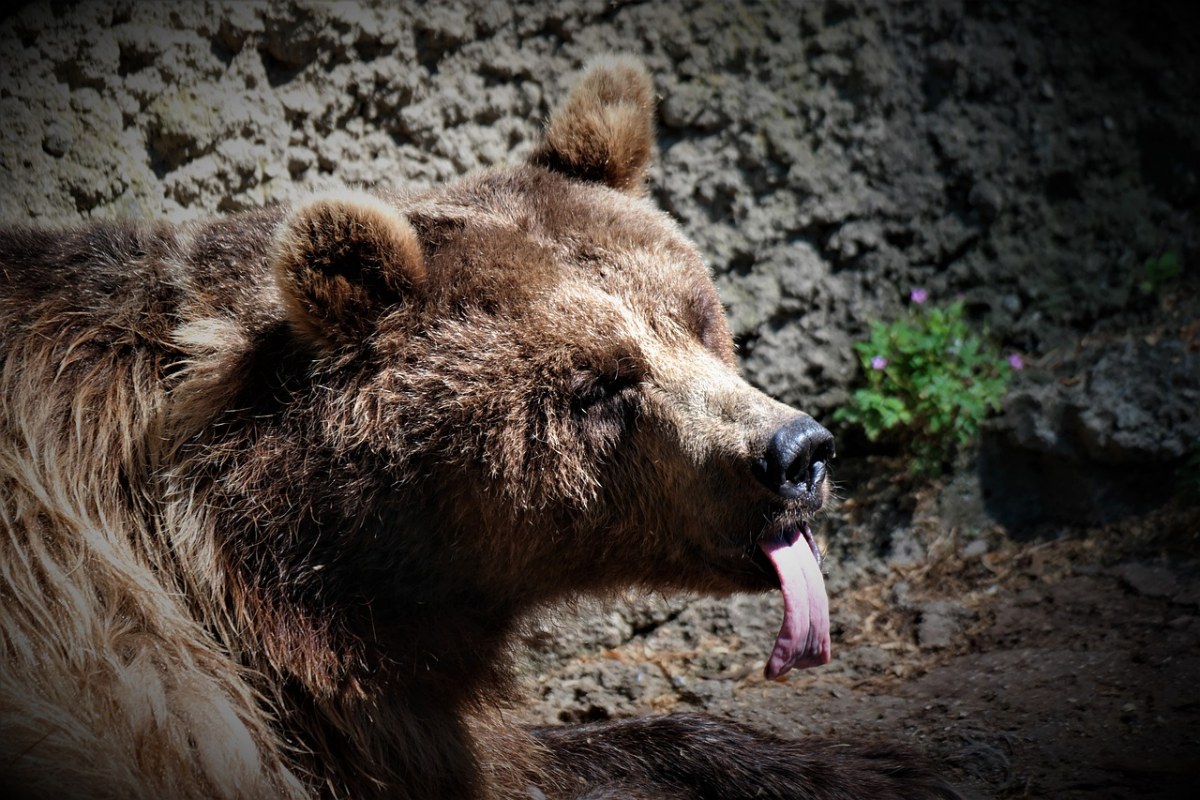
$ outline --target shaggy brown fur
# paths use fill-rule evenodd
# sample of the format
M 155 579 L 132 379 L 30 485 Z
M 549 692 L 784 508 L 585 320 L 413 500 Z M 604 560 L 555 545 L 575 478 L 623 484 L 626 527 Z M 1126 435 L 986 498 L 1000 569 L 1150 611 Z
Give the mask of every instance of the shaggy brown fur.
M 458 798 L 547 797 L 933 797 L 943 790 L 893 757 L 805 749 L 702 718 L 530 733 L 506 724 L 499 709 L 511 700 L 509 644 L 525 618 L 572 595 L 635 585 L 722 592 L 777 586 L 755 543 L 769 531 L 805 519 L 824 495 L 786 501 L 757 483 L 748 466 L 795 412 L 753 390 L 738 376 L 719 302 L 698 254 L 669 220 L 638 195 L 652 144 L 650 83 L 636 63 L 606 60 L 592 69 L 556 116 L 531 163 L 479 175 L 419 196 L 336 195 L 190 227 L 99 224 L 68 232 L 10 231 L 0 237 L 0 593 L 0 761 L 5 792 L 39 797 L 339 797 Z

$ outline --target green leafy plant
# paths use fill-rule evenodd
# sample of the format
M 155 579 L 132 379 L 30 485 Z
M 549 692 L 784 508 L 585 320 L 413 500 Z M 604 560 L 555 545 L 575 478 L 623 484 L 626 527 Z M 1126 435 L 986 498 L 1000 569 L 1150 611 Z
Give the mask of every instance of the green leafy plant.
M 1182 264 L 1176 253 L 1168 251 L 1157 257 L 1148 259 L 1142 264 L 1138 286 L 1142 293 L 1148 295 L 1157 293 L 1163 286 L 1179 277 L 1182 272 Z
M 1013 371 L 1025 366 L 1017 353 L 1004 358 L 967 324 L 961 301 L 945 307 L 926 306 L 927 293 L 921 289 L 913 289 L 909 314 L 891 323 L 873 322 L 869 339 L 853 345 L 863 365 L 866 386 L 855 390 L 849 403 L 835 413 L 834 419 L 860 425 L 872 441 L 892 436 L 910 451 L 915 474 L 938 474 L 959 448 L 975 440 L 986 414 L 999 408 Z

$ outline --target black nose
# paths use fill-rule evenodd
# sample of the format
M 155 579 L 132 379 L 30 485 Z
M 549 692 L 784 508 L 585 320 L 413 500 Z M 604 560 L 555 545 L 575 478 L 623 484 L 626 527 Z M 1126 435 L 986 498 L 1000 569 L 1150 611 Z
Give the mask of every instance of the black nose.
M 751 466 L 755 476 L 769 489 L 787 499 L 804 498 L 817 501 L 816 491 L 825 479 L 827 462 L 834 454 L 833 435 L 809 416 L 795 418 L 777 430 L 772 436 L 763 455 Z

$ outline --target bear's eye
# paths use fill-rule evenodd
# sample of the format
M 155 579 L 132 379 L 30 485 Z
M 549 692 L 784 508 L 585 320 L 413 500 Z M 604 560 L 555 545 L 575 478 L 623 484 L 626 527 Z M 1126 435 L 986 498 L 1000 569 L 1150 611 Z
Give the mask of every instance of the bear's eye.
M 636 372 L 583 370 L 577 373 L 571 400 L 571 413 L 583 438 L 601 449 L 609 449 L 635 426 L 638 417 L 641 377 Z
M 621 400 L 623 396 L 629 394 L 640 382 L 635 375 L 584 373 L 577 375 L 572 395 L 572 406 L 575 411 L 585 415 L 603 405 Z
M 688 296 L 684 305 L 684 322 L 703 346 L 728 361 L 731 356 L 728 329 L 725 323 L 724 310 L 716 296 L 711 290 L 704 287 L 697 287 Z

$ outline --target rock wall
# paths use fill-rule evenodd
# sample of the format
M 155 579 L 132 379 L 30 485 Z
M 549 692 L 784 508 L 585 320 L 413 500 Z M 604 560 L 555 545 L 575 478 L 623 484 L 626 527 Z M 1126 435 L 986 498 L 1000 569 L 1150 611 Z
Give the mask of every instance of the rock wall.
M 935 302 L 962 297 L 976 320 L 1032 364 L 1016 385 L 1012 411 L 993 434 L 995 458 L 1040 457 L 1064 475 L 1093 463 L 1179 465 L 1200 441 L 1200 335 L 1187 326 L 1197 318 L 1197 209 L 1200 204 L 1199 19 L 1185 4 L 1063 3 L 1052 0 L 906 3 L 885 0 L 629 2 L 572 0 L 511 5 L 484 0 L 431 3 L 116 2 L 30 2 L 0 21 L 0 219 L 12 223 L 136 215 L 182 220 L 288 200 L 326 185 L 424 186 L 525 153 L 574 71 L 593 53 L 619 49 L 644 57 L 661 93 L 655 197 L 698 240 L 714 268 L 750 380 L 778 397 L 823 417 L 845 400 L 858 366 L 850 346 L 872 320 L 899 312 L 911 286 L 927 287 Z M 1159 296 L 1145 298 L 1135 286 L 1141 263 L 1166 251 L 1182 255 L 1185 273 Z

